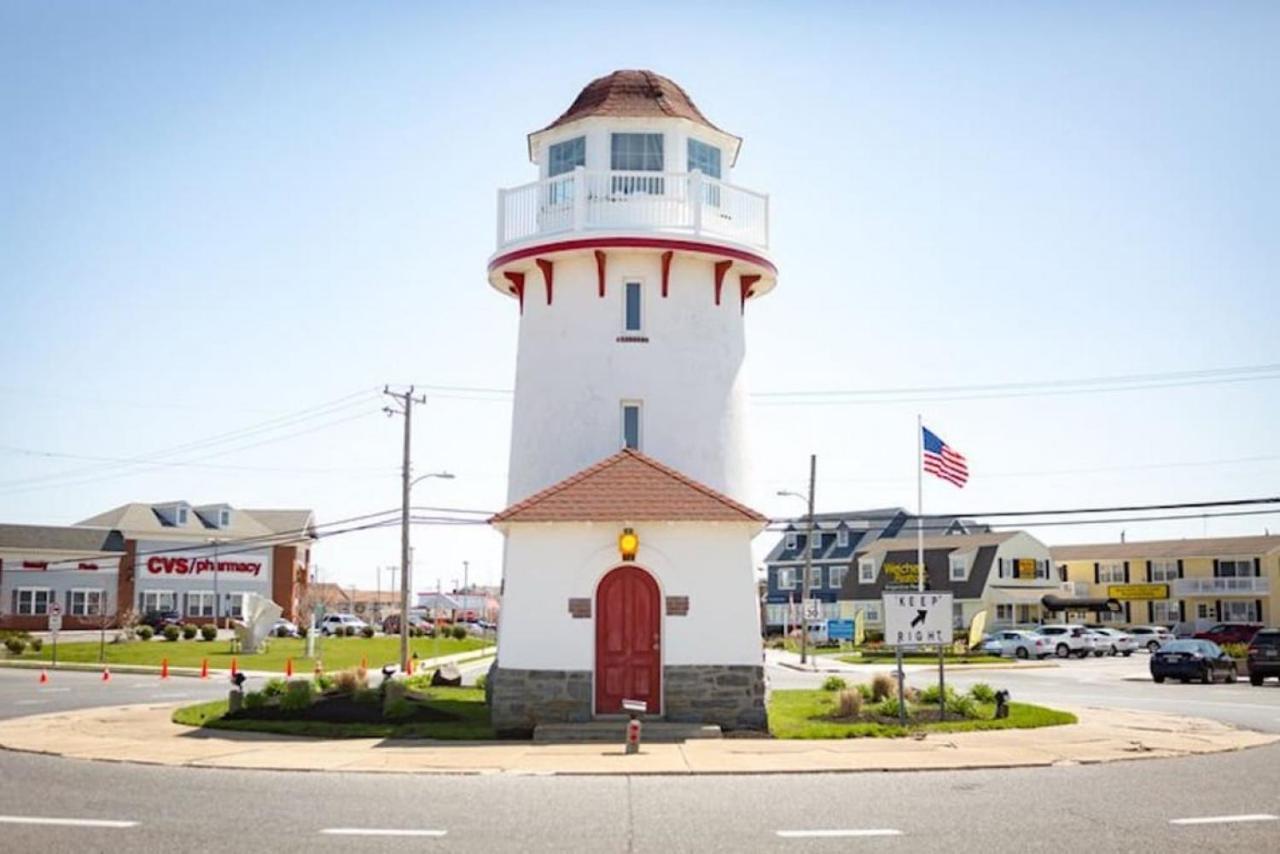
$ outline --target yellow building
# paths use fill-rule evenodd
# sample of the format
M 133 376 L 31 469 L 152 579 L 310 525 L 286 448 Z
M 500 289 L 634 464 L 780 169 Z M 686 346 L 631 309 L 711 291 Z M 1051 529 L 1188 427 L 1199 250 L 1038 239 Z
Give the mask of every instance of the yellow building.
M 1070 585 L 1072 597 L 1105 597 L 1119 600 L 1125 609 L 1119 614 L 1103 614 L 1103 621 L 1127 624 L 1160 624 L 1176 626 L 1180 630 L 1202 630 L 1220 622 L 1259 622 L 1273 626 L 1280 616 L 1280 536 L 1247 536 L 1059 546 L 1051 549 L 1051 557 Z

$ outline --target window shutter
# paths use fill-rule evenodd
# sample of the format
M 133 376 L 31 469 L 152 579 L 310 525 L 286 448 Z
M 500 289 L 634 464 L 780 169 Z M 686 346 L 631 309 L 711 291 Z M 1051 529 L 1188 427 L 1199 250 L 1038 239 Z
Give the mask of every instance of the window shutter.
M 1130 562 L 1125 560 L 1123 565 L 1124 573 L 1124 579 L 1125 583 L 1129 583 L 1130 579 Z
M 1145 581 L 1149 583 L 1152 579 L 1152 560 L 1145 560 L 1145 572 L 1146 574 Z
M 1260 557 L 1254 557 L 1254 577 L 1261 577 L 1261 566 Z
M 1184 575 L 1183 559 L 1178 559 L 1177 564 L 1177 575 L 1178 579 L 1182 579 Z
M 1152 623 L 1154 620 L 1154 609 L 1153 602 L 1149 600 L 1146 604 L 1147 618 L 1147 623 Z
M 1215 600 L 1215 620 L 1220 622 L 1222 619 L 1222 604 L 1221 600 Z
M 1127 601 L 1124 603 L 1125 613 L 1125 619 L 1126 623 L 1132 623 L 1131 610 L 1131 602 Z
M 1213 577 L 1219 577 L 1220 571 L 1220 563 L 1219 559 L 1213 559 Z
M 73 613 L 72 608 L 72 592 L 69 590 L 65 592 L 65 602 L 63 610 L 63 613 L 69 615 Z
M 18 591 L 15 589 L 11 591 L 11 613 L 16 614 L 18 613 Z
M 1099 585 L 1100 581 L 1100 565 L 1097 561 L 1094 564 L 1094 583 Z
M 1186 604 L 1184 600 L 1179 600 L 1178 605 L 1179 622 L 1186 622 Z M 1181 561 L 1178 562 L 1181 566 Z
M 1261 599 L 1255 600 L 1255 604 L 1254 621 L 1261 621 L 1262 610 L 1263 604 Z

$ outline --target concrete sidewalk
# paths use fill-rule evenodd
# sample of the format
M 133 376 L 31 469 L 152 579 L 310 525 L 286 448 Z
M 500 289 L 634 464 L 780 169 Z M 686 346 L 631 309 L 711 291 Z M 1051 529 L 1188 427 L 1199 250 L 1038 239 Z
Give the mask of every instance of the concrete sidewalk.
M 626 756 L 621 745 L 365 739 L 330 740 L 197 729 L 171 723 L 172 705 L 143 705 L 92 709 L 0 721 L 0 748 L 84 759 L 178 766 L 305 771 L 472 774 L 739 774 L 962 769 L 1047 766 L 1183 756 L 1236 750 L 1275 743 L 1280 736 L 1241 730 L 1203 719 L 1114 710 L 1072 709 L 1079 717 L 1079 724 L 1051 728 L 928 735 L 924 738 L 823 740 L 709 739 L 673 744 L 646 743 L 638 755 Z

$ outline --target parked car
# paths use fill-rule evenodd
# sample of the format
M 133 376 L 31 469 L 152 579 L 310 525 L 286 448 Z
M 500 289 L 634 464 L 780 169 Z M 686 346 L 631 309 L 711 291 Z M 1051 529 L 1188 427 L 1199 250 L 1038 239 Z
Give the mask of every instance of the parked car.
M 1089 630 L 1079 624 L 1059 624 L 1041 626 L 1036 632 L 1043 637 L 1052 645 L 1053 652 L 1060 658 L 1066 658 L 1073 655 L 1080 658 L 1084 658 L 1094 651 L 1094 640 L 1086 634 Z
M 1153 680 L 1160 684 L 1167 678 L 1176 678 L 1185 683 L 1197 679 L 1209 685 L 1218 675 L 1222 675 L 1227 683 L 1235 683 L 1238 673 L 1236 661 L 1227 654 L 1214 642 L 1200 639 L 1179 639 L 1165 645 L 1152 655 L 1149 666 Z
M 1005 630 L 996 633 L 995 640 L 997 647 L 996 654 L 1006 657 L 1013 657 L 1021 659 L 1042 659 L 1054 654 L 1054 647 L 1047 638 L 1034 632 L 1019 630 Z
M 1091 629 L 1094 634 L 1100 636 L 1099 647 L 1104 653 L 1112 656 L 1119 655 L 1127 657 L 1132 655 L 1138 648 L 1138 644 L 1132 634 L 1112 628 L 1104 627 Z M 1099 650 L 1095 649 L 1095 655 Z
M 1131 627 L 1129 631 L 1138 646 L 1145 649 L 1152 654 L 1164 644 L 1175 639 L 1174 633 L 1168 627 L 1153 625 Z
M 1280 629 L 1263 629 L 1255 634 L 1247 649 L 1247 666 L 1250 683 L 1254 686 L 1260 686 L 1266 677 L 1280 677 Z
M 434 627 L 430 620 L 420 615 L 410 613 L 408 620 L 409 629 L 420 629 L 428 635 L 434 635 Z M 384 618 L 382 625 L 382 631 L 386 634 L 400 634 L 400 614 L 391 614 Z
M 1255 634 L 1264 627 L 1259 623 L 1220 623 L 1206 630 L 1197 632 L 1193 636 L 1193 638 L 1211 641 L 1216 644 L 1236 643 L 1247 644 L 1251 642 Z
M 280 618 L 273 623 L 270 634 L 276 637 L 299 637 L 300 633 L 297 625 L 287 619 Z
M 974 649 L 974 651 L 980 654 L 998 656 L 1002 655 L 1003 647 L 999 632 L 993 635 L 984 635 L 982 639 Z
M 322 635 L 332 635 L 335 629 L 340 626 L 344 627 L 349 631 L 359 632 L 369 625 L 363 620 L 350 614 L 335 614 L 326 614 L 317 627 Z
M 147 612 L 140 618 L 139 623 L 150 627 L 159 634 L 166 627 L 172 625 L 177 626 L 183 624 L 183 618 L 177 610 L 153 610 Z

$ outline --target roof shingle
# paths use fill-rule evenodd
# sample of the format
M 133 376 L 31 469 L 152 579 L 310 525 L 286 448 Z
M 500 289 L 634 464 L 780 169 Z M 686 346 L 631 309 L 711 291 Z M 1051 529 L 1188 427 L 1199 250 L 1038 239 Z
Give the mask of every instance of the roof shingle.
M 688 521 L 767 522 L 763 515 L 635 450 L 626 449 L 492 516 L 489 523 L 522 522 L 639 521 Z
M 588 83 L 567 110 L 543 130 L 548 130 L 588 116 L 683 118 L 723 133 L 702 114 L 685 91 L 672 80 L 649 70 L 618 70 Z

